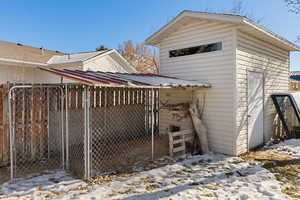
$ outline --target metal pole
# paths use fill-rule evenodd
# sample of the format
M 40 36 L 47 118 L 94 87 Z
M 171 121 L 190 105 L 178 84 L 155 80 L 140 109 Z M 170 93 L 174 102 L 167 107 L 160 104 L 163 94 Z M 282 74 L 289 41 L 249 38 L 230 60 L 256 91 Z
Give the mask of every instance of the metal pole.
M 151 116 L 152 114 L 151 119 L 151 128 L 152 144 L 152 160 L 154 160 L 154 91 L 152 87 L 151 92 Z
M 65 169 L 65 149 L 64 134 L 64 108 L 63 110 L 64 106 L 64 97 L 63 88 L 61 91 L 61 136 L 62 152 L 62 168 Z
M 47 129 L 48 145 L 48 160 L 50 160 L 50 128 L 49 130 L 50 126 L 49 124 L 50 120 L 50 97 L 49 88 L 47 88 Z
M 87 151 L 88 160 L 87 164 L 88 168 L 88 178 L 90 178 L 91 174 L 91 168 L 90 163 L 91 165 L 90 161 L 91 163 L 90 154 L 91 156 L 90 151 L 91 151 L 90 138 L 91 134 L 90 129 L 90 86 L 88 86 L 87 89 L 87 142 L 88 146 Z
M 89 92 L 89 86 L 85 86 L 84 89 L 84 125 L 85 129 L 84 138 L 84 151 L 85 175 L 85 179 L 89 179 L 90 177 L 90 129 L 89 124 L 90 126 L 89 119 L 89 110 L 90 96 L 88 90 Z
M 10 130 L 9 128 L 10 136 L 10 164 L 11 180 L 15 179 L 14 178 L 14 139 L 13 134 L 14 132 L 12 124 L 13 124 L 12 121 L 12 100 L 13 102 L 12 95 L 12 90 L 10 90 L 9 93 L 8 103 L 9 105 L 9 124 Z
M 68 91 L 68 85 L 65 85 L 65 103 L 66 101 L 65 108 L 65 121 L 66 119 L 65 123 L 66 129 L 65 127 L 66 133 L 66 169 L 69 169 L 69 120 L 68 122 L 69 118 L 68 107 L 69 106 Z
M 83 93 L 84 99 L 84 178 L 87 179 L 88 179 L 87 166 L 87 104 L 86 106 L 87 102 L 87 95 L 86 86 L 84 86 L 84 95 Z

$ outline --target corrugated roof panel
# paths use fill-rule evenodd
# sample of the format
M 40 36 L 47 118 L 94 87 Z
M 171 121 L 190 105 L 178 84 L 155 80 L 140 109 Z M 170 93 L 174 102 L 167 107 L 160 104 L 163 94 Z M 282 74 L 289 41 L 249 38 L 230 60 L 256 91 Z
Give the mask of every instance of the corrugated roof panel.
M 206 82 L 198 81 L 185 80 L 177 78 L 160 75 L 154 74 L 138 74 L 136 73 L 132 74 L 120 73 L 102 72 L 98 72 L 75 70 L 71 70 L 63 69 L 65 70 L 51 69 L 41 68 L 41 69 L 57 75 L 65 77 L 69 79 L 72 79 L 76 81 L 84 84 L 102 86 L 125 87 L 156 87 L 160 88 L 169 87 L 202 87 L 207 88 L 211 87 L 211 84 Z

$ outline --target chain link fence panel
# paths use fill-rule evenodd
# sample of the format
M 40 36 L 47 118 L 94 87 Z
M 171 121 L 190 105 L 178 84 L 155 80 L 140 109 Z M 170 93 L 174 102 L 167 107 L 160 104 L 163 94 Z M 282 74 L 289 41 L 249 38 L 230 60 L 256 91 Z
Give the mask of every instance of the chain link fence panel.
M 84 113 L 85 111 L 84 106 L 85 100 L 84 91 L 84 87 L 81 85 L 70 85 L 66 87 L 66 101 L 66 112 L 67 110 L 66 119 L 66 124 L 67 130 L 66 135 L 67 141 L 67 168 L 74 176 L 81 177 L 85 177 L 85 128 Z
M 11 142 L 10 147 L 11 166 L 12 178 L 21 177 L 28 174 L 46 170 L 67 168 L 74 176 L 85 178 L 105 173 L 112 173 L 135 170 L 148 164 L 154 158 L 161 157 L 161 149 L 168 146 L 158 133 L 159 113 L 159 89 L 95 87 L 74 84 L 64 85 L 64 92 L 61 86 L 33 86 L 16 86 L 11 89 L 9 101 L 10 135 Z
M 10 91 L 9 106 L 10 128 L 11 175 L 11 178 L 15 178 L 22 177 L 28 174 L 37 173 L 45 170 L 49 170 L 63 168 L 64 162 L 64 149 L 63 126 L 63 97 L 62 88 L 55 86 L 13 86 Z
M 150 110 L 145 107 L 150 105 L 146 103 L 147 94 L 148 90 L 136 89 L 103 88 L 100 90 L 93 88 L 91 90 L 91 94 L 92 103 L 90 109 L 92 118 L 90 123 L 91 127 L 91 154 L 91 170 L 92 176 L 103 173 L 124 171 L 135 166 L 142 160 L 152 160 L 152 136 L 151 127 L 149 122 Z M 94 100 L 95 95 L 100 95 L 101 104 L 97 104 Z

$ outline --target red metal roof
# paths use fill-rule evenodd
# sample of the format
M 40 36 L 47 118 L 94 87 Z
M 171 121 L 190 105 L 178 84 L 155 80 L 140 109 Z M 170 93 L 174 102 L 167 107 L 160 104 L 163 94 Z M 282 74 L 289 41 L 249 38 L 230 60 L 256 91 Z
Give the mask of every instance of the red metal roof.
M 89 85 L 101 86 L 122 87 L 154 87 L 158 88 L 169 87 L 198 87 L 207 88 L 211 87 L 211 84 L 206 82 L 198 81 L 185 80 L 173 77 L 164 76 L 164 75 L 153 74 L 123 73 L 101 72 L 88 71 L 74 70 L 62 69 L 64 70 L 57 69 L 39 68 L 42 70 L 70 79 L 74 80 L 74 81 Z

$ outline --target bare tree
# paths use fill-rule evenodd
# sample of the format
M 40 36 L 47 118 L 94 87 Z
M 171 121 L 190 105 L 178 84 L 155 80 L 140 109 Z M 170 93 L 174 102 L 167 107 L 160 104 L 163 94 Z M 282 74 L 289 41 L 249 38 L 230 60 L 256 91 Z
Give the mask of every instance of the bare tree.
M 294 13 L 299 14 L 300 12 L 300 0 L 285 0 L 286 3 L 289 9 L 289 11 Z
M 156 50 L 153 48 L 148 47 L 143 43 L 139 44 L 135 44 L 133 41 L 129 40 L 120 45 L 119 46 L 119 50 L 118 50 L 123 57 L 132 65 L 135 67 L 138 72 L 147 73 L 158 73 L 159 69 L 159 62 L 158 57 L 156 54 Z
M 263 20 L 263 18 L 259 18 L 256 16 L 254 16 L 253 12 L 248 9 L 246 4 L 241 0 L 235 0 L 233 3 L 232 7 L 229 12 L 231 14 L 239 15 L 244 16 L 254 21 L 259 24 L 261 24 Z
M 300 14 L 300 0 L 285 0 L 286 3 L 288 8 L 289 8 L 289 12 L 295 13 L 296 14 Z M 296 41 L 294 42 L 300 42 L 300 35 L 298 35 Z
M 105 45 L 101 45 L 94 50 L 99 51 L 108 50 L 108 49 Z

